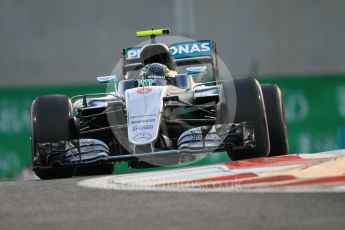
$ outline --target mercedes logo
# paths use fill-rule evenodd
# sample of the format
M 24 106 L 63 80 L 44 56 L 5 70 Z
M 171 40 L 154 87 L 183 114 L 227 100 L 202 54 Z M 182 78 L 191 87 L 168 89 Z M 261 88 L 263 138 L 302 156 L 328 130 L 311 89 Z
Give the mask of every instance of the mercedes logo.
M 137 134 L 136 137 L 135 135 L 133 139 L 139 141 L 149 140 L 152 136 L 151 134 L 147 133 L 139 133 L 141 134 Z

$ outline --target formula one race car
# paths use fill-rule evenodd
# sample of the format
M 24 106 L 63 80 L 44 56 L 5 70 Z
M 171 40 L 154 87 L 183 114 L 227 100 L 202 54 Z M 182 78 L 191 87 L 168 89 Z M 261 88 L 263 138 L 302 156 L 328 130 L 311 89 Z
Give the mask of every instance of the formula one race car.
M 156 42 L 155 36 L 169 33 L 168 29 L 136 32 L 138 37 L 151 36 L 151 42 L 141 47 L 127 48 L 122 50 L 122 74 L 121 79 L 114 75 L 97 78 L 98 82 L 113 85 L 115 90 L 109 93 L 81 95 L 70 98 L 63 95 L 47 95 L 38 97 L 33 101 L 31 111 L 31 134 L 33 170 L 40 179 L 66 178 L 75 175 L 98 174 L 108 174 L 113 172 L 115 162 L 126 161 L 130 167 L 137 168 L 176 164 L 192 156 L 225 150 L 232 160 L 288 154 L 288 148 L 284 109 L 280 89 L 275 85 L 268 84 L 260 85 L 254 78 L 248 77 L 231 79 L 229 75 L 227 80 L 221 80 L 218 68 L 215 41 L 209 40 L 183 42 L 167 45 Z M 184 68 L 184 73 L 178 73 L 180 68 Z

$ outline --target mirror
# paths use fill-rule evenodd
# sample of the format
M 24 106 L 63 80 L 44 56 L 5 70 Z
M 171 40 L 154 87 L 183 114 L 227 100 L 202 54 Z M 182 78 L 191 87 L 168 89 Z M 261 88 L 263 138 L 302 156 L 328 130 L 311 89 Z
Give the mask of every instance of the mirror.
M 115 76 L 117 75 L 112 75 L 108 76 L 105 76 L 97 77 L 97 82 L 101 84 L 104 84 L 115 83 L 117 77 Z
M 186 68 L 187 74 L 190 75 L 203 73 L 207 73 L 206 72 L 207 67 L 205 66 L 198 66 L 194 67 L 190 67 Z

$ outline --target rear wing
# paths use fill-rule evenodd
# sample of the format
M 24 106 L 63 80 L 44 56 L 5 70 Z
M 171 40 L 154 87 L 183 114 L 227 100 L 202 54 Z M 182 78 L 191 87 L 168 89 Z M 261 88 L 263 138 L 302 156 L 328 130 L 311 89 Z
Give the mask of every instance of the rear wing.
M 212 68 L 213 80 L 218 82 L 218 71 L 217 60 L 216 45 L 215 41 L 211 40 L 199 40 L 201 41 L 185 42 L 175 43 L 169 46 L 170 53 L 173 58 L 175 62 L 176 66 L 185 66 L 194 65 L 211 64 Z M 123 67 L 123 75 L 126 76 L 127 72 L 134 71 L 138 70 L 143 67 L 142 63 L 140 59 L 140 52 L 142 47 L 133 47 L 129 48 L 122 49 Z

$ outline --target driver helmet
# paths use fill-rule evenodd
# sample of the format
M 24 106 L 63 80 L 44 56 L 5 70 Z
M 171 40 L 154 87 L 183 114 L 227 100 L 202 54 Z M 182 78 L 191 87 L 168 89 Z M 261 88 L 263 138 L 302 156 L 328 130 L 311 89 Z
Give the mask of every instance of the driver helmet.
M 139 75 L 141 79 L 165 79 L 168 77 L 172 77 L 170 71 L 167 66 L 164 65 L 159 63 L 151 63 L 153 64 L 149 64 L 143 67 Z

